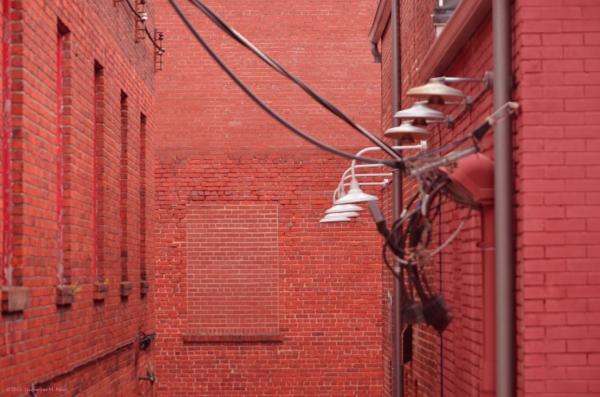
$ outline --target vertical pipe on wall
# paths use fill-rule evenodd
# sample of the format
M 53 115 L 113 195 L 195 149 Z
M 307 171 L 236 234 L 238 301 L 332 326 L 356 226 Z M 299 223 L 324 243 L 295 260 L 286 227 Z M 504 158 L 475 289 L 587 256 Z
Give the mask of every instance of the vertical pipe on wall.
M 494 135 L 495 165 L 495 216 L 496 300 L 496 381 L 498 397 L 513 397 L 515 389 L 515 290 L 514 286 L 515 272 L 515 245 L 513 237 L 513 176 L 512 153 L 512 127 L 510 118 L 504 118 L 497 123 Z M 506 102 L 511 100 L 512 77 L 511 24 L 511 0 L 494 0 L 493 5 L 493 40 L 494 62 L 494 107 L 498 108 Z
M 496 370 L 495 359 L 496 355 L 495 342 L 496 329 L 495 306 L 495 267 L 495 253 L 494 244 L 495 240 L 494 225 L 494 206 L 490 204 L 484 205 L 481 211 L 482 244 L 483 286 L 483 347 L 482 378 L 481 397 L 496 397 Z
M 392 329 L 392 396 L 399 397 L 403 396 L 403 372 L 402 339 L 401 294 L 402 288 L 401 281 L 393 277 Z M 391 60 L 392 64 L 391 71 L 392 103 L 392 126 L 398 125 L 394 115 L 400 108 L 400 54 L 399 31 L 399 0 L 391 0 L 391 34 L 392 38 L 391 43 Z M 393 195 L 392 199 L 393 219 L 397 219 L 400 215 L 401 211 L 403 194 L 402 175 L 398 170 L 395 170 L 393 176 Z M 393 144 L 398 145 L 398 140 Z

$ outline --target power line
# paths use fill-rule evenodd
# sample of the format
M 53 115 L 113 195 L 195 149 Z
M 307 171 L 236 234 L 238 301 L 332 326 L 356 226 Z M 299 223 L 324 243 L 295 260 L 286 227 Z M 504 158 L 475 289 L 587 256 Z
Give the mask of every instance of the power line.
M 281 64 L 259 49 L 239 32 L 232 28 L 211 9 L 200 0 L 189 0 L 198 8 L 218 27 L 229 36 L 253 53 L 273 69 L 293 82 L 312 98 L 328 110 L 379 147 L 394 159 L 401 160 L 401 156 L 389 145 L 362 126 L 355 122 L 346 114 L 319 94 L 293 74 L 287 71 Z
M 195 38 L 219 66 L 236 84 L 243 92 L 247 95 L 262 109 L 282 125 L 300 137 L 314 145 L 324 150 L 336 155 L 366 163 L 377 164 L 383 164 L 389 166 L 404 169 L 402 160 L 387 160 L 362 157 L 336 148 L 320 141 L 296 127 L 268 106 L 268 105 L 258 98 L 256 94 L 244 83 L 238 78 L 235 74 L 206 42 L 199 32 L 196 29 L 175 0 L 170 0 L 171 5 Z

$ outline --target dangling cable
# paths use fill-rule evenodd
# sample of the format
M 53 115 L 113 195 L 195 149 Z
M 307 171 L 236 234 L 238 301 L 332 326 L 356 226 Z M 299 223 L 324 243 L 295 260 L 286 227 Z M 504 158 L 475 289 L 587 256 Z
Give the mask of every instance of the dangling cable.
M 285 77 L 292 81 L 317 102 L 354 129 L 378 146 L 394 159 L 401 160 L 401 156 L 388 144 L 376 136 L 354 121 L 342 111 L 323 97 L 317 93 L 305 83 L 285 69 L 282 65 L 259 49 L 239 32 L 232 28 L 225 22 L 211 9 L 200 0 L 190 0 L 190 2 L 203 12 L 215 25 L 232 38 L 257 56 L 273 69 Z
M 234 74 L 233 72 L 206 42 L 187 17 L 183 12 L 175 0 L 169 0 L 176 12 L 196 39 L 219 66 L 236 84 L 243 92 L 247 95 L 262 109 L 277 121 L 295 134 L 314 145 L 324 150 L 336 155 L 366 163 L 377 164 L 382 164 L 401 169 L 405 169 L 402 160 L 387 160 L 361 157 L 348 152 L 343 151 L 321 142 L 308 134 L 302 131 L 286 120 L 257 97 L 255 93 Z

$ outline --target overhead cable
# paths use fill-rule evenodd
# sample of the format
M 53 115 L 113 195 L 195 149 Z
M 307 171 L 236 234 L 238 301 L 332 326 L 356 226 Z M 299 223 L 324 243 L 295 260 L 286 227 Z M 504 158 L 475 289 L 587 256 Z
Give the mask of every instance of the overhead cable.
M 392 147 L 362 126 L 355 122 L 346 114 L 326 99 L 317 93 L 309 86 L 294 75 L 286 70 L 282 65 L 258 48 L 240 33 L 231 27 L 225 22 L 211 9 L 200 0 L 189 0 L 198 8 L 218 27 L 228 35 L 257 56 L 273 69 L 285 77 L 292 81 L 317 102 L 354 129 L 385 151 L 388 155 L 397 160 L 401 160 L 401 157 Z
M 277 121 L 295 134 L 314 145 L 324 150 L 336 155 L 366 163 L 377 164 L 383 164 L 392 167 L 403 169 L 403 164 L 402 160 L 388 160 L 362 157 L 336 148 L 320 141 L 301 130 L 285 119 L 261 100 L 257 96 L 247 85 L 238 78 L 235 74 L 206 42 L 202 36 L 196 29 L 175 0 L 169 0 L 173 8 L 195 38 L 219 66 L 251 100 Z

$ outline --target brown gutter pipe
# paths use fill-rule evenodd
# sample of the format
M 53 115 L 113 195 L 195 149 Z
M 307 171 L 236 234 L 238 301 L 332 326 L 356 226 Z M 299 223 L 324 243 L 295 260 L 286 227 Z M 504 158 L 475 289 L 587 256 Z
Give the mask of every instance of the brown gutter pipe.
M 512 127 L 510 118 L 503 118 L 497 122 L 494 137 L 495 175 L 495 224 L 496 300 L 496 373 L 497 397 L 513 397 L 515 393 L 515 355 L 516 350 L 515 337 L 515 251 L 513 213 L 513 192 Z M 494 0 L 492 9 L 493 29 L 494 89 L 494 105 L 496 109 L 511 100 L 512 83 L 511 18 L 511 0 Z
M 482 245 L 483 283 L 483 356 L 481 397 L 496 397 L 496 381 L 495 377 L 496 367 L 495 359 L 496 355 L 495 348 L 496 321 L 495 314 L 495 263 L 494 244 L 495 240 L 494 225 L 494 213 L 493 198 L 490 204 L 485 203 L 481 211 Z M 493 170 L 491 176 L 493 181 Z
M 401 397 L 404 395 L 403 388 L 403 365 L 402 342 L 402 331 L 403 327 L 401 314 L 402 302 L 402 281 L 393 276 L 392 331 L 392 396 L 397 397 Z M 391 27 L 392 45 L 391 54 L 392 67 L 391 73 L 392 105 L 392 126 L 398 126 L 397 119 L 393 117 L 400 109 L 400 48 L 399 25 L 399 0 L 389 0 L 391 3 Z M 393 193 L 392 200 L 393 220 L 397 219 L 400 215 L 402 210 L 403 192 L 403 185 L 402 174 L 396 169 L 393 176 Z M 398 146 L 398 140 L 393 143 Z

